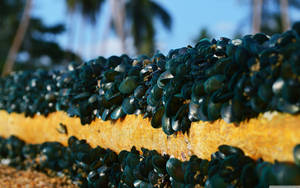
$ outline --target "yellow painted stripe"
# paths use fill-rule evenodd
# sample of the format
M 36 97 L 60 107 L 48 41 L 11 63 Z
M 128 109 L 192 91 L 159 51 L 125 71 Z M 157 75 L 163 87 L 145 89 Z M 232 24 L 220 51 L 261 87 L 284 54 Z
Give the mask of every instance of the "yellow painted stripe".
M 48 141 L 57 141 L 66 145 L 68 137 L 72 135 L 85 140 L 94 147 L 98 145 L 104 148 L 109 148 L 117 152 L 124 150 L 130 150 L 132 146 L 136 146 L 138 150 L 142 147 L 149 149 L 154 149 L 161 153 L 167 153 L 180 159 L 185 160 L 194 154 L 201 158 L 210 159 L 210 155 L 217 150 L 217 147 L 222 144 L 226 144 L 239 147 L 244 150 L 246 154 L 254 158 L 262 157 L 265 161 L 273 161 L 276 159 L 282 161 L 293 161 L 292 151 L 294 146 L 300 142 L 300 115 L 293 115 L 278 113 L 260 115 L 259 117 L 240 124 L 241 125 L 228 124 L 221 120 L 216 121 L 212 123 L 206 122 L 198 122 L 192 123 L 189 135 L 180 133 L 176 135 L 169 136 L 165 135 L 161 129 L 155 129 L 151 127 L 149 119 L 143 119 L 142 116 L 129 115 L 125 118 L 114 122 L 97 119 L 89 125 L 82 126 L 80 122 L 79 118 L 71 118 L 64 112 L 58 112 L 52 113 L 47 117 L 37 115 L 33 118 L 26 117 L 22 114 L 13 113 L 9 114 L 5 111 L 0 111 L 0 135 L 6 137 L 11 135 L 15 135 L 29 143 L 42 143 Z M 57 130 L 60 122 L 67 126 L 68 135 L 61 134 Z

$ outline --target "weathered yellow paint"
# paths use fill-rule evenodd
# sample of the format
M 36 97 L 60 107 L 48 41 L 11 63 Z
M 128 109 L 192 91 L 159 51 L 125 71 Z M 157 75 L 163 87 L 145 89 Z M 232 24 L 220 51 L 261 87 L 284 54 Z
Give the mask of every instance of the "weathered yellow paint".
M 227 144 L 239 147 L 244 150 L 246 154 L 254 158 L 262 157 L 267 161 L 273 161 L 276 159 L 282 161 L 293 161 L 292 151 L 294 146 L 300 142 L 300 115 L 293 115 L 278 113 L 274 113 L 268 116 L 266 114 L 242 123 L 238 125 L 228 124 L 221 120 L 216 121 L 212 123 L 206 122 L 197 122 L 192 124 L 189 135 L 178 134 L 175 136 L 166 136 L 161 129 L 155 129 L 151 127 L 149 119 L 143 119 L 142 116 L 128 115 L 123 120 L 111 121 L 104 121 L 97 119 L 89 125 L 82 126 L 79 118 L 71 118 L 64 112 L 58 112 L 52 113 L 47 117 L 37 115 L 33 118 L 26 117 L 22 114 L 13 113 L 9 114 L 5 111 L 0 111 L 0 135 L 6 137 L 11 135 L 15 135 L 29 143 L 42 143 L 48 141 L 57 141 L 66 145 L 68 137 L 73 135 L 81 139 L 85 139 L 93 146 L 99 145 L 104 148 L 109 148 L 117 152 L 124 150 L 130 150 L 132 146 L 136 146 L 138 150 L 142 147 L 149 149 L 154 149 L 161 153 L 167 153 L 180 159 L 185 160 L 194 154 L 201 158 L 210 159 L 210 154 L 216 151 L 218 146 L 222 144 Z M 67 126 L 68 135 L 62 134 L 57 131 L 60 122 Z

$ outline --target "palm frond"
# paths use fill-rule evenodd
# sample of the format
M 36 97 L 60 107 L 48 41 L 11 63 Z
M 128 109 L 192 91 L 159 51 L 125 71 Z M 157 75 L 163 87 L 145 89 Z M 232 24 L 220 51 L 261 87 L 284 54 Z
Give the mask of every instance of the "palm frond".
M 298 0 L 289 0 L 289 5 L 294 8 L 300 9 L 300 1 Z
M 154 1 L 150 1 L 151 11 L 153 11 L 154 16 L 158 17 L 161 22 L 162 22 L 164 27 L 165 27 L 169 30 L 171 30 L 172 24 L 172 20 L 170 14 L 165 9 L 155 2 Z

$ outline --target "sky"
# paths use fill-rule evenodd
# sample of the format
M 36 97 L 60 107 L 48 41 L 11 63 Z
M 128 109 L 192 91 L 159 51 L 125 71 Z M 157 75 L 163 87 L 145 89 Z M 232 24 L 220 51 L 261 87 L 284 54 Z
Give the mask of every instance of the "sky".
M 167 10 L 171 15 L 173 22 L 171 31 L 166 31 L 159 22 L 155 22 L 157 30 L 155 39 L 158 50 L 166 54 L 169 50 L 186 46 L 193 43 L 193 39 L 197 36 L 202 28 L 207 28 L 214 38 L 224 37 L 222 36 L 233 38 L 239 28 L 243 35 L 251 32 L 250 23 L 250 13 L 249 0 L 154 0 Z M 96 25 L 93 26 L 83 21 L 79 15 L 74 15 L 73 18 L 68 16 L 66 7 L 63 0 L 35 0 L 33 7 L 33 15 L 42 18 L 45 23 L 49 25 L 60 23 L 65 23 L 68 31 L 57 37 L 57 41 L 65 48 L 74 50 L 83 56 L 85 60 L 101 56 L 122 55 L 122 51 L 119 39 L 111 32 L 107 32 L 107 28 L 109 15 L 109 4 L 107 3 L 103 6 Z M 290 16 L 292 20 L 300 20 L 300 11 L 290 10 Z M 130 55 L 134 55 L 134 50 L 130 48 L 126 51 Z M 127 43 L 132 45 L 132 40 L 128 39 Z M 69 35 L 73 36 L 71 39 Z

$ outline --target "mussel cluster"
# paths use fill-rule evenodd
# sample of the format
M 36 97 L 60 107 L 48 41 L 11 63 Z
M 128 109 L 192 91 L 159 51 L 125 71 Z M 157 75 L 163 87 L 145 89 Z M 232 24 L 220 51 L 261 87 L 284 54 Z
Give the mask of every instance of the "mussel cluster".
M 264 34 L 247 35 L 240 39 L 231 40 L 227 38 L 216 40 L 203 39 L 193 47 L 190 46 L 170 51 L 166 56 L 158 52 L 151 58 L 142 55 L 135 59 L 131 59 L 126 55 L 118 56 L 112 56 L 107 59 L 101 57 L 87 62 L 79 66 L 70 66 L 68 71 L 53 72 L 37 71 L 33 73 L 25 72 L 18 72 L 0 80 L 0 109 L 4 109 L 8 112 L 25 113 L 26 116 L 33 116 L 38 113 L 46 115 L 54 111 L 65 111 L 71 116 L 80 117 L 82 125 L 88 124 L 97 117 L 106 120 L 115 120 L 123 117 L 127 114 L 144 114 L 144 117 L 151 117 L 151 125 L 155 128 L 162 128 L 167 135 L 180 131 L 184 133 L 189 130 L 192 121 L 213 121 L 221 118 L 229 123 L 242 121 L 248 118 L 256 117 L 260 113 L 268 111 L 278 111 L 293 114 L 300 113 L 300 22 L 296 22 L 292 29 L 282 34 L 276 34 L 270 37 Z
M 133 147 L 130 152 L 124 150 L 117 154 L 111 150 L 98 147 L 93 148 L 84 140 L 79 140 L 73 136 L 69 137 L 67 148 L 58 142 L 46 142 L 42 144 L 26 144 L 15 136 L 12 136 L 6 139 L 0 137 L 0 159 L 11 166 L 21 169 L 26 169 L 30 168 L 44 172 L 50 175 L 63 175 L 69 178 L 80 187 L 177 187 L 181 188 L 194 187 L 216 187 L 220 188 L 225 187 L 267 187 L 270 185 L 296 185 L 300 184 L 300 144 L 294 148 L 294 157 L 295 163 L 274 161 L 275 163 L 266 162 L 261 159 L 255 160 L 245 155 L 241 149 L 226 145 L 222 145 L 218 147 L 218 151 L 212 154 L 210 161 L 193 156 L 187 161 L 181 161 L 167 155 L 161 155 L 154 150 L 149 150 L 142 148 L 142 155 Z

